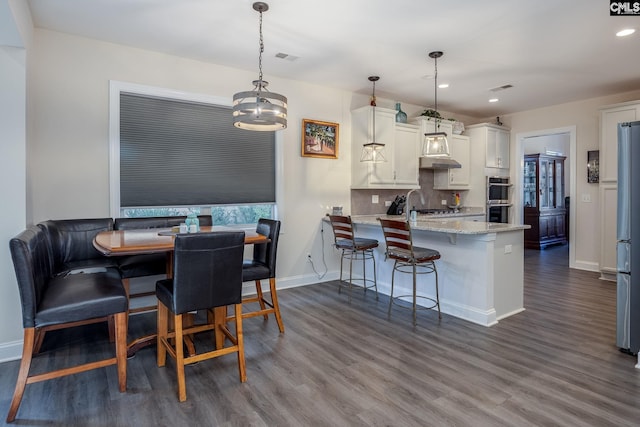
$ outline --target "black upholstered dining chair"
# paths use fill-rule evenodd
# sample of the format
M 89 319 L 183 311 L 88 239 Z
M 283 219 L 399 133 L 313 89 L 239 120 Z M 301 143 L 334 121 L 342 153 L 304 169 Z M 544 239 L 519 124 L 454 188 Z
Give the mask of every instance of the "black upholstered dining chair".
M 378 218 L 385 238 L 386 250 L 386 257 L 395 260 L 392 273 L 391 290 L 388 311 L 390 317 L 392 305 L 402 299 L 412 297 L 411 306 L 413 313 L 413 324 L 416 325 L 417 319 L 417 298 L 429 301 L 433 304 L 422 308 L 429 309 L 437 308 L 439 320 L 441 317 L 437 270 L 435 261 L 442 257 L 437 250 L 414 246 L 411 231 L 411 227 L 409 221 L 387 220 Z M 417 294 L 417 274 L 435 273 L 435 297 Z M 396 272 L 412 274 L 412 295 L 394 295 L 394 281 Z
M 256 295 L 244 297 L 242 302 L 245 304 L 258 302 L 260 306 L 259 310 L 243 311 L 243 318 L 248 318 L 262 315 L 266 321 L 269 314 L 274 314 L 280 333 L 284 333 L 284 327 L 278 301 L 276 286 L 276 269 L 277 251 L 281 222 L 276 220 L 261 218 L 258 222 L 256 231 L 269 239 L 268 243 L 258 244 L 254 245 L 253 258 L 249 260 L 244 260 L 243 265 L 243 282 L 255 281 Z M 271 300 L 267 299 L 262 288 L 262 280 L 269 280 L 269 292 Z
M 128 299 L 116 268 L 106 268 L 102 271 L 93 273 L 55 274 L 53 269 L 56 256 L 44 229 L 37 226 L 33 226 L 10 240 L 10 248 L 20 294 L 24 332 L 22 357 L 15 389 L 6 422 L 14 421 L 25 391 L 26 385 L 112 365 L 117 365 L 119 389 L 123 393 L 126 388 L 126 353 L 127 347 L 126 338 Z M 30 368 L 39 335 L 48 330 L 69 328 L 105 319 L 114 317 L 115 331 L 115 357 L 84 363 L 61 369 L 30 375 Z
M 246 377 L 242 326 L 242 263 L 244 247 L 244 231 L 236 232 L 215 232 L 191 234 L 179 234 L 175 238 L 173 278 L 161 280 L 156 283 L 156 295 L 158 299 L 157 326 L 158 330 L 157 351 L 157 366 L 164 366 L 167 352 L 175 359 L 177 375 L 179 401 L 186 401 L 185 365 L 232 353 L 237 353 L 240 380 L 245 383 Z M 183 347 L 184 335 L 191 335 L 206 331 L 215 331 L 216 349 L 185 357 Z M 193 325 L 186 315 L 196 310 L 207 310 L 207 323 Z M 234 306 L 235 335 L 231 333 L 225 321 L 226 309 L 229 305 Z M 169 312 L 171 312 L 174 326 L 174 331 L 169 331 Z M 224 348 L 225 336 L 233 345 Z M 221 314 L 215 308 L 223 308 Z M 170 342 L 172 338 L 176 345 Z

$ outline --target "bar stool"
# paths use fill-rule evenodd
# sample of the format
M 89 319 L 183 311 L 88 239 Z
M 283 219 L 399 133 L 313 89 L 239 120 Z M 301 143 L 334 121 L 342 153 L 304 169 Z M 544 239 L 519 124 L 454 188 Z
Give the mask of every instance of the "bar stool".
M 328 215 L 333 230 L 335 241 L 335 247 L 342 250 L 341 257 L 339 293 L 341 291 L 343 272 L 343 262 L 345 259 L 349 260 L 349 300 L 350 302 L 353 282 L 362 282 L 365 294 L 367 289 L 374 288 L 376 295 L 376 301 L 378 298 L 376 272 L 375 259 L 373 249 L 378 247 L 378 241 L 374 239 L 361 238 L 355 237 L 352 222 L 350 216 L 334 215 Z M 362 261 L 363 274 L 363 278 L 353 278 L 353 260 Z M 366 272 L 366 260 L 372 260 L 373 266 L 373 279 L 367 279 Z
M 386 220 L 378 218 L 382 227 L 386 245 L 386 257 L 395 260 L 392 274 L 391 291 L 388 312 L 388 318 L 391 314 L 391 309 L 394 301 L 403 298 L 412 297 L 413 321 L 414 327 L 417 323 L 416 314 L 417 308 L 416 299 L 420 298 L 431 301 L 433 305 L 420 308 L 431 309 L 437 307 L 439 320 L 441 317 L 438 286 L 438 278 L 435 260 L 440 259 L 440 253 L 436 250 L 414 246 L 412 242 L 411 229 L 408 221 Z M 413 277 L 413 295 L 405 295 L 393 296 L 395 271 L 403 273 L 411 273 Z M 435 299 L 430 297 L 417 295 L 416 288 L 416 274 L 428 274 L 435 273 Z

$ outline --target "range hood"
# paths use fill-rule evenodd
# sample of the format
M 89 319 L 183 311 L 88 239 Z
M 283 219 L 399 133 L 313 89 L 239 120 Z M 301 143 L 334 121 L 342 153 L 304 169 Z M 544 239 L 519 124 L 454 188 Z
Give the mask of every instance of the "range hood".
M 454 160 L 448 157 L 423 157 L 425 156 L 419 158 L 419 169 L 448 169 L 461 168 L 461 164 Z

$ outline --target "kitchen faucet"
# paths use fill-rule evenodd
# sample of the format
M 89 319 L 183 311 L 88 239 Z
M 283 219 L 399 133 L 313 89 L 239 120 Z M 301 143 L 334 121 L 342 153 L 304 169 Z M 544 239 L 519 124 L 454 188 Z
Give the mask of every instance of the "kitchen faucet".
M 410 196 L 414 191 L 419 190 L 421 189 L 419 188 L 415 189 L 413 189 L 409 190 L 407 194 L 405 199 L 406 213 L 406 217 L 407 221 L 410 221 L 410 214 L 411 210 L 410 206 Z M 425 202 L 423 194 L 420 192 L 419 194 L 421 203 L 424 205 Z

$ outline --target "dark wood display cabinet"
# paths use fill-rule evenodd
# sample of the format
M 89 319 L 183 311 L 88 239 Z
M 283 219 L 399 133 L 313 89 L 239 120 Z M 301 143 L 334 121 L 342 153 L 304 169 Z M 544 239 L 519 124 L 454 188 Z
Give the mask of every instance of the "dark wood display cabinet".
M 564 178 L 564 161 L 566 157 L 546 154 L 529 154 L 524 156 L 524 180 L 523 184 L 524 222 L 532 227 L 524 231 L 524 244 L 526 248 L 541 249 L 553 244 L 567 244 L 567 239 L 565 223 L 566 217 Z

